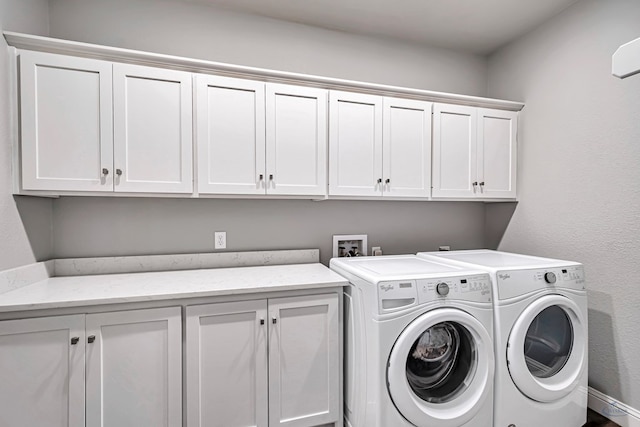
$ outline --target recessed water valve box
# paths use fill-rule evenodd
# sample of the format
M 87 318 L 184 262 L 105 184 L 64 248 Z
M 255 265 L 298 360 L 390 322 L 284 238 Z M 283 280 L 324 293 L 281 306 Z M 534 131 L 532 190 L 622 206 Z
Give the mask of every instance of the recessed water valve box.
M 333 257 L 367 256 L 367 235 L 333 235 Z

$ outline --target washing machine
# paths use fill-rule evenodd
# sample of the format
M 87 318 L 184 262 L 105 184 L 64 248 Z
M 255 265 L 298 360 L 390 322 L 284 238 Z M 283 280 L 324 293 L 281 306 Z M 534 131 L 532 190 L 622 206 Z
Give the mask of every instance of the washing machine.
M 484 427 L 492 426 L 494 361 L 492 338 L 492 305 L 489 275 L 481 270 L 448 265 L 442 262 L 422 259 L 414 255 L 343 258 L 335 258 L 330 261 L 330 268 L 347 278 L 350 284 L 345 289 L 345 351 L 344 355 L 345 391 L 345 424 L 350 427 Z
M 495 427 L 578 427 L 585 424 L 587 407 L 588 347 L 587 297 L 583 267 L 579 263 L 486 250 L 435 252 L 418 254 L 426 259 L 444 261 L 469 268 L 480 268 L 489 272 L 493 286 L 494 316 L 494 337 L 496 361 L 496 374 L 494 404 Z

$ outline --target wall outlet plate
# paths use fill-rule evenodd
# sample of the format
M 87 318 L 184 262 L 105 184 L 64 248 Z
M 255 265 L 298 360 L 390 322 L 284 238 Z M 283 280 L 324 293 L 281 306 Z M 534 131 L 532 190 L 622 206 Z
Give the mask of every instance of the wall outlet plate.
M 356 256 L 367 256 L 367 235 L 363 234 L 358 235 L 333 235 L 333 257 Z
M 218 231 L 214 233 L 214 248 L 217 249 L 225 249 L 227 240 L 226 236 L 226 232 L 222 231 L 218 232 Z

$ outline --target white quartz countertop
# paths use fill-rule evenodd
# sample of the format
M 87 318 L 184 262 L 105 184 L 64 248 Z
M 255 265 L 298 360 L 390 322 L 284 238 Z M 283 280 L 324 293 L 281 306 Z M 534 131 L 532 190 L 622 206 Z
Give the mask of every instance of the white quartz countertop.
M 184 298 L 207 297 L 266 292 L 296 290 L 342 286 L 347 284 L 346 279 L 319 263 L 304 264 L 246 267 L 116 274 L 57 277 L 53 277 L 4 293 L 0 294 L 0 312 L 75 307 L 120 303 L 155 301 Z

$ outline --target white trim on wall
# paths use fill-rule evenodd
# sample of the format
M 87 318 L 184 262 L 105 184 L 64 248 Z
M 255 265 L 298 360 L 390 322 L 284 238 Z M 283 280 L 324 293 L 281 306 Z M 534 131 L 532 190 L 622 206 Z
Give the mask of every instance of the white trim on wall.
M 620 46 L 612 56 L 612 73 L 613 75 L 622 79 L 640 73 L 640 38 L 638 38 Z
M 625 404 L 589 386 L 588 391 L 588 407 L 594 411 L 602 415 L 623 427 L 640 427 L 640 411 Z

